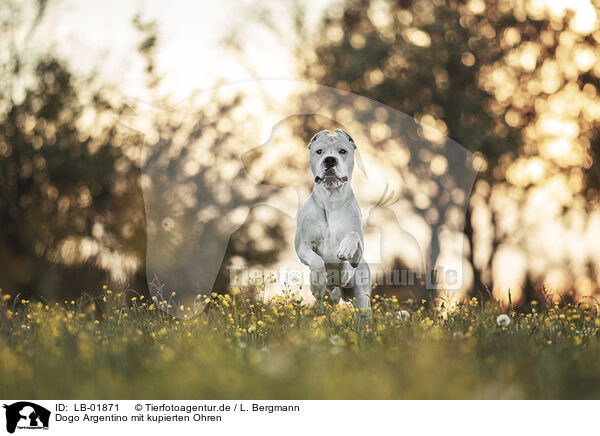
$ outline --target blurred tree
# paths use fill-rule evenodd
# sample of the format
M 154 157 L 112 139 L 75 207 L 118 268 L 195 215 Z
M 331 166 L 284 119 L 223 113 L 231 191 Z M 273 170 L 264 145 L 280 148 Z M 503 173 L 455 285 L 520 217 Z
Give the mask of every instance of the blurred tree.
M 2 2 L 0 28 L 3 51 L 0 109 L 0 286 L 6 290 L 52 297 L 73 295 L 96 288 L 105 281 L 110 270 L 123 280 L 138 267 L 137 253 L 142 234 L 140 230 L 140 192 L 130 188 L 136 186 L 136 172 L 119 141 L 111 116 L 123 109 L 110 104 L 94 83 L 94 78 L 75 78 L 63 61 L 48 53 L 37 53 L 28 44 L 48 6 L 45 1 L 35 2 Z M 36 11 L 32 20 L 27 20 L 33 7 Z
M 595 11 L 576 11 L 576 16 L 567 9 L 557 12 L 538 6 L 503 0 L 438 1 L 412 0 L 349 0 L 331 7 L 316 32 L 314 55 L 303 48 L 301 70 L 305 79 L 366 96 L 400 110 L 434 127 L 475 153 L 480 172 L 476 190 L 477 202 L 489 211 L 492 230 L 491 253 L 484 264 L 475 260 L 476 245 L 472 218 L 473 202 L 467 213 L 465 235 L 469 243 L 468 259 L 474 271 L 474 293 L 487 297 L 486 287 L 492 288 L 492 262 L 497 249 L 503 242 L 517 234 L 523 236 L 523 229 L 516 229 L 513 233 L 497 223 L 506 211 L 493 202 L 494 186 L 505 185 L 516 191 L 511 196 L 525 202 L 528 190 L 548 181 L 556 174 L 562 174 L 576 196 L 581 193 L 582 166 L 589 168 L 589 196 L 597 197 L 597 185 L 589 149 L 590 126 L 598 120 L 597 105 L 589 99 L 596 94 L 600 69 L 592 62 L 599 56 L 597 27 L 586 27 L 585 13 L 595 15 Z M 542 117 L 552 108 L 569 104 L 570 99 L 579 99 L 573 123 L 582 136 L 567 138 L 573 148 L 571 157 L 543 153 L 556 138 L 548 124 L 559 121 Z M 524 297 L 530 299 L 540 292 L 531 288 L 543 278 L 528 270 Z M 537 177 L 526 176 L 539 173 L 535 166 L 540 163 L 540 155 L 545 163 Z M 563 93 L 566 100 L 558 100 Z
M 148 151 L 145 163 L 173 158 L 173 149 L 184 147 L 182 153 L 165 168 L 166 177 L 174 172 L 190 175 L 181 184 L 193 183 L 203 196 L 203 207 L 219 205 L 216 195 L 239 195 L 243 180 L 219 185 L 215 183 L 215 170 L 236 163 L 242 179 L 240 157 L 228 144 L 234 143 L 231 124 L 226 122 L 242 99 L 238 96 L 230 100 L 215 100 L 210 108 L 185 106 L 172 111 L 164 111 L 149 120 L 153 137 L 123 127 L 119 121 L 135 116 L 132 104 L 125 104 L 117 88 L 92 76 L 74 75 L 66 62 L 47 49 L 32 49 L 31 40 L 50 5 L 46 1 L 26 2 L 7 1 L 0 6 L 0 43 L 1 49 L 0 110 L 0 285 L 5 291 L 46 297 L 50 299 L 73 296 L 96 289 L 103 283 L 128 284 L 141 291 L 146 287 L 145 261 L 146 253 L 146 220 L 140 180 L 140 153 L 144 140 Z M 281 230 L 277 223 L 263 223 L 262 244 L 255 244 L 255 238 L 247 236 L 253 214 L 236 234 L 240 237 L 229 246 L 223 265 L 228 265 L 234 255 L 250 265 L 273 261 L 277 256 Z M 132 22 L 141 35 L 138 51 L 145 61 L 146 84 L 157 107 L 170 107 L 169 98 L 159 94 L 160 77 L 155 61 L 158 30 L 156 24 L 136 16 Z M 208 159 L 192 174 L 182 169 L 197 144 L 208 145 Z M 204 223 L 206 233 L 218 232 L 223 211 L 219 211 L 210 221 Z M 256 197 L 239 199 L 240 204 L 256 204 Z M 181 186 L 164 185 L 169 193 L 177 193 Z M 197 210 L 188 210 L 185 216 L 192 221 Z

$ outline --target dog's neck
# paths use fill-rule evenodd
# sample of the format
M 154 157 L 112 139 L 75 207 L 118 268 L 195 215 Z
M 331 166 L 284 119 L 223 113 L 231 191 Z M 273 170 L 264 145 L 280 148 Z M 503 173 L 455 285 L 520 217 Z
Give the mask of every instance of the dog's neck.
M 332 210 L 340 208 L 350 197 L 352 192 L 351 187 L 349 182 L 345 182 L 339 189 L 331 190 L 326 189 L 323 184 L 315 183 L 313 189 L 313 195 L 317 204 L 328 212 Z

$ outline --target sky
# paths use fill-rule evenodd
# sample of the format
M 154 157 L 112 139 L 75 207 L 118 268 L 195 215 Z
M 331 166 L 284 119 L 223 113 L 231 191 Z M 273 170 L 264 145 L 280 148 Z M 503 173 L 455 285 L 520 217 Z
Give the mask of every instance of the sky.
M 153 0 L 139 1 L 105 0 L 101 2 L 86 0 L 59 0 L 56 6 L 52 6 L 37 35 L 39 42 L 54 44 L 57 51 L 67 59 L 75 69 L 86 72 L 96 69 L 108 80 L 118 83 L 129 97 L 142 97 L 145 93 L 141 78 L 142 62 L 136 54 L 136 47 L 141 37 L 132 26 L 132 18 L 138 13 L 146 20 L 156 20 L 159 28 L 158 68 L 164 77 L 163 91 L 183 100 L 191 92 L 212 87 L 216 81 L 235 82 L 252 79 L 253 74 L 264 79 L 268 78 L 289 79 L 295 78 L 295 62 L 289 50 L 282 46 L 273 34 L 252 23 L 252 17 L 257 11 L 250 1 L 221 1 L 218 8 L 211 2 L 183 0 L 166 2 Z M 243 62 L 235 52 L 224 47 L 223 40 L 237 33 L 243 40 L 245 56 Z M 314 25 L 325 7 L 330 4 L 330 0 L 313 1 L 307 13 L 308 22 Z M 280 10 L 283 6 L 275 2 L 264 2 L 276 16 L 285 16 Z M 288 24 L 282 19 L 278 24 L 284 27 Z

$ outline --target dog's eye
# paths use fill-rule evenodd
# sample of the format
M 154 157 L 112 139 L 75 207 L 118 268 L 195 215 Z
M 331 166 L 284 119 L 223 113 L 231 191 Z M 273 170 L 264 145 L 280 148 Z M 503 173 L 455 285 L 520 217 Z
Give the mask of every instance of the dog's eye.
M 339 153 L 342 155 L 346 154 L 348 152 L 344 149 L 340 149 Z
M 320 155 L 321 153 L 322 155 L 322 150 L 320 149 L 318 150 L 316 150 L 316 154 Z

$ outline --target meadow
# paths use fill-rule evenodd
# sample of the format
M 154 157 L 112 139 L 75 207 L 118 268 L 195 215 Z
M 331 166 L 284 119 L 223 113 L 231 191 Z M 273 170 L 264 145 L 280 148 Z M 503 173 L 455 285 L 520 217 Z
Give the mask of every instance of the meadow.
M 236 290 L 229 294 L 198 295 L 209 304 L 199 316 L 183 321 L 155 308 L 160 303 L 131 291 L 113 291 L 105 287 L 97 295 L 53 303 L 26 300 L 18 296 L 0 293 L 0 393 L 3 398 L 58 399 L 519 399 L 587 399 L 600 397 L 600 319 L 596 300 L 534 302 L 526 312 L 491 301 L 466 300 L 451 305 L 441 297 L 437 305 L 424 305 L 422 301 L 374 297 L 371 314 L 360 314 L 345 306 L 311 308 L 289 293 L 262 304 Z

